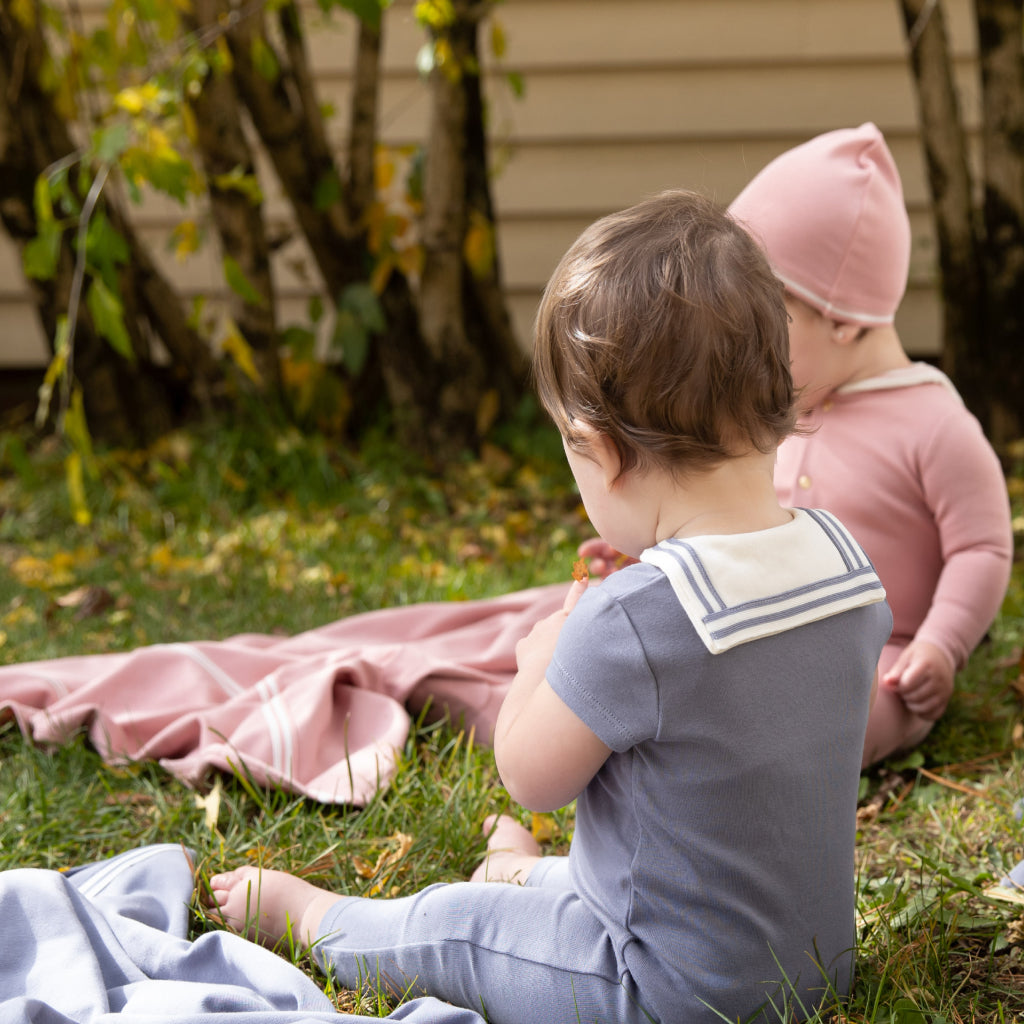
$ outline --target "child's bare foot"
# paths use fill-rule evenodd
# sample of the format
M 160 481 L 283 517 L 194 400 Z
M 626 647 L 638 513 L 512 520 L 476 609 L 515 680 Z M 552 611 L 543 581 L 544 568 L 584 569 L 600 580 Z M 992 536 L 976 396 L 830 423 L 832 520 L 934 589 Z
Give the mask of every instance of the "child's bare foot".
M 224 924 L 231 929 L 265 945 L 274 946 L 289 932 L 298 947 L 307 948 L 316 940 L 320 923 L 327 909 L 343 897 L 317 887 L 289 873 L 250 866 L 246 866 L 210 877 L 210 886 L 216 910 Z
M 510 816 L 489 816 L 484 823 L 484 832 L 488 834 L 487 855 L 471 876 L 471 882 L 516 882 L 523 885 L 533 866 L 541 859 L 540 847 L 530 832 Z

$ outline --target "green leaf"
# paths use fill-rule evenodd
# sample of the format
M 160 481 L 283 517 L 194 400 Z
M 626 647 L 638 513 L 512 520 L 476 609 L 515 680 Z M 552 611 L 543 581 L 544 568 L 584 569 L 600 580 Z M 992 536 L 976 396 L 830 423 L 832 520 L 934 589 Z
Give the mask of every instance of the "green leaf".
M 129 140 L 129 129 L 127 123 L 119 122 L 103 128 L 99 129 L 93 133 L 92 146 L 97 160 L 102 163 L 115 163 L 128 146 Z
M 135 356 L 124 320 L 124 311 L 121 299 L 109 289 L 100 278 L 94 278 L 89 287 L 86 300 L 88 308 L 98 333 L 105 338 L 120 355 L 134 363 Z
M 16 433 L 8 433 L 0 436 L 0 465 L 13 470 L 22 485 L 27 488 L 35 487 L 40 478 L 24 444 L 23 440 Z
M 334 332 L 332 338 L 332 345 L 341 352 L 343 365 L 352 376 L 358 376 L 365 365 L 369 350 L 369 334 L 352 310 L 338 309 L 336 316 Z
M 85 413 L 82 388 L 77 386 L 73 390 L 69 406 L 64 415 L 63 432 L 76 452 L 81 456 L 83 467 L 91 479 L 99 479 L 99 470 L 94 451 Z
M 76 523 L 81 526 L 88 526 L 92 521 L 85 490 L 82 468 L 82 457 L 78 451 L 71 451 L 65 459 L 66 484 L 73 517 Z
M 383 310 L 377 295 L 368 283 L 356 283 L 346 287 L 341 294 L 338 304 L 340 308 L 351 311 L 366 330 L 372 333 L 381 333 L 385 328 L 386 322 Z
M 491 50 L 494 56 L 500 60 L 505 56 L 507 49 L 507 38 L 502 23 L 494 18 L 491 25 L 490 40 Z
M 316 338 L 314 332 L 306 328 L 295 325 L 291 325 L 284 330 L 281 337 L 281 346 L 289 349 L 293 360 L 307 361 L 312 359 L 314 352 Z
M 375 29 L 380 29 L 382 22 L 383 11 L 390 7 L 392 0 L 317 0 L 319 8 L 327 15 L 335 8 L 350 11 L 364 23 Z
M 79 205 L 70 188 L 68 167 L 62 167 L 56 171 L 50 174 L 47 179 L 50 200 L 58 211 L 63 215 L 70 215 L 78 213 Z
M 258 181 L 255 175 L 244 173 L 240 167 L 236 167 L 229 172 L 212 177 L 211 182 L 219 189 L 223 191 L 237 191 L 250 200 L 255 206 L 263 201 L 264 197 Z
M 39 234 L 25 245 L 22 256 L 24 273 L 28 278 L 36 280 L 50 280 L 55 275 L 60 253 L 62 231 L 57 222 L 50 220 L 41 223 Z
M 371 335 L 383 331 L 387 323 L 377 295 L 368 283 L 357 283 L 348 286 L 344 289 L 338 299 L 334 332 L 332 338 L 332 346 L 341 352 L 343 364 L 352 376 L 358 376 L 364 368 L 369 352 Z
M 103 210 L 95 212 L 88 226 L 86 238 L 86 249 L 90 265 L 97 270 L 109 289 L 116 290 L 118 286 L 117 280 L 118 268 L 129 261 L 130 251 L 124 237 L 113 227 Z
M 37 221 L 49 221 L 53 219 L 52 193 L 51 182 L 45 175 L 39 175 L 35 181 L 33 205 Z
M 526 89 L 524 76 L 519 72 L 513 71 L 506 72 L 506 80 L 514 96 L 519 99 L 524 97 Z
M 906 997 L 895 1000 L 890 1009 L 892 1024 L 926 1024 L 929 1018 L 924 1011 L 920 1009 L 914 1001 Z
M 226 281 L 232 291 L 250 305 L 261 307 L 266 305 L 267 300 L 252 284 L 236 260 L 228 254 L 223 261 L 223 270 Z
M 126 178 L 133 190 L 133 200 L 138 201 L 140 194 L 137 186 L 142 181 L 184 204 L 191 187 L 195 179 L 195 171 L 191 163 L 168 145 L 150 151 L 137 146 L 129 147 L 123 155 L 122 164 Z
M 70 335 L 70 324 L 66 314 L 61 314 L 58 318 L 53 345 L 54 355 L 49 364 L 44 375 L 44 379 L 38 390 L 38 403 L 35 420 L 36 428 L 42 428 L 48 418 L 54 389 L 57 383 L 66 374 Z
M 261 35 L 255 35 L 251 47 L 251 58 L 253 65 L 258 73 L 269 82 L 273 82 L 278 79 L 280 72 L 279 63 L 274 52 Z
M 341 199 L 341 184 L 337 173 L 332 170 L 319 177 L 314 189 L 314 205 L 317 211 L 324 212 Z

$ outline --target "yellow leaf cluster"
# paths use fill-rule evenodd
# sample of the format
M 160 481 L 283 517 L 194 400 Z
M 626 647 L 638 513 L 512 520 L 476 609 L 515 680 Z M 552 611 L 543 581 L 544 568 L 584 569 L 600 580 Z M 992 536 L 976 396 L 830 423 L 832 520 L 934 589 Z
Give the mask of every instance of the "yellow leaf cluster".
M 180 222 L 173 230 L 170 237 L 170 242 L 173 246 L 176 261 L 182 263 L 186 261 L 188 257 L 197 252 L 200 246 L 201 236 L 197 223 L 191 219 L 187 219 Z
M 414 12 L 417 21 L 423 25 L 434 31 L 439 31 L 455 23 L 456 17 L 453 0 L 419 0 L 415 5 Z
M 10 611 L 5 614 L 2 621 L 5 626 L 12 627 L 26 625 L 30 626 L 38 623 L 39 617 L 35 609 L 26 604 L 15 603 L 21 599 L 17 599 Z
M 136 115 L 146 112 L 157 112 L 162 104 L 162 93 L 155 83 L 149 82 L 139 86 L 129 87 L 121 90 L 114 96 L 114 105 L 131 114 Z
M 47 589 L 69 585 L 75 581 L 73 570 L 91 558 L 93 554 L 87 554 L 87 549 L 80 549 L 76 552 L 58 551 L 49 558 L 41 558 L 30 555 L 25 555 L 15 559 L 11 566 L 11 572 L 21 585 Z
M 151 567 L 159 573 L 166 574 L 192 569 L 196 567 L 197 561 L 191 558 L 183 558 L 175 556 L 169 542 L 164 542 L 157 545 L 151 550 L 149 560 Z

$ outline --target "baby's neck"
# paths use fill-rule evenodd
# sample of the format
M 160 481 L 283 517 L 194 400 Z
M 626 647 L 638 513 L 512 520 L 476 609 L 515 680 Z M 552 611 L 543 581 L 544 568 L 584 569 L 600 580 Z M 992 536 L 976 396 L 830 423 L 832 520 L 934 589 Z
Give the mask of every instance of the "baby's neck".
M 911 362 L 904 349 L 894 326 L 889 325 L 870 330 L 850 347 L 850 372 L 842 384 L 849 384 L 879 376 L 892 370 L 910 366 Z
M 731 534 L 755 532 L 786 524 L 793 518 L 790 511 L 780 506 L 773 483 L 774 453 L 755 452 L 731 458 L 704 472 L 687 476 L 679 486 L 669 491 L 660 512 L 656 537 L 658 541 L 673 537 L 681 538 L 713 534 Z

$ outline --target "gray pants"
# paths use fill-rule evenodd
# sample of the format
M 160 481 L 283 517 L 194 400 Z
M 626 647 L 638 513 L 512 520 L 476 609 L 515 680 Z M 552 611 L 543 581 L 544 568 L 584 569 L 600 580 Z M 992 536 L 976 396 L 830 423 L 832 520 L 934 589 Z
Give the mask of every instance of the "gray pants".
M 381 985 L 400 995 L 425 993 L 480 1012 L 492 1024 L 520 1024 L 533 1019 L 558 1024 L 650 1024 L 652 1018 L 640 1008 L 634 986 L 616 954 L 606 928 L 571 888 L 565 858 L 545 858 L 532 872 L 526 884 L 480 883 L 436 884 L 412 896 L 390 900 L 352 898 L 341 901 L 326 914 L 316 949 L 319 961 L 347 988 Z

